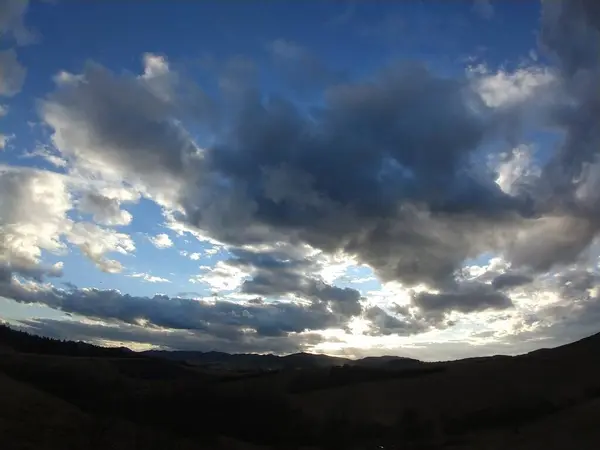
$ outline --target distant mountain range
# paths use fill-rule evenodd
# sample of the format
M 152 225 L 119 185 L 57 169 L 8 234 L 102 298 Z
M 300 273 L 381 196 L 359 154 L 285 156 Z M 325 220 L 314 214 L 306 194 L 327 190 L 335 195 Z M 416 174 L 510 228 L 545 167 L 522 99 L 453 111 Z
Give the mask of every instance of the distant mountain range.
M 320 354 L 298 353 L 282 356 L 270 354 L 232 354 L 214 351 L 208 352 L 184 351 L 165 351 L 152 350 L 141 353 L 145 355 L 206 367 L 213 367 L 222 369 L 241 370 L 249 370 L 258 369 L 269 370 L 303 368 L 322 368 L 343 366 L 380 367 L 398 368 L 403 367 L 412 367 L 423 364 L 420 360 L 394 356 L 368 357 L 356 360 L 340 357 L 336 357 Z

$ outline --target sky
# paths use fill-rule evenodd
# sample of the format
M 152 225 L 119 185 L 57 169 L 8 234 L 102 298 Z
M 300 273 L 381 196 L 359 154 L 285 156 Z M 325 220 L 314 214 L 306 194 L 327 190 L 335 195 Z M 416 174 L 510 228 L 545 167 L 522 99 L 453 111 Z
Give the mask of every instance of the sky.
M 134 348 L 288 354 L 301 351 L 353 357 L 396 355 L 431 360 L 518 353 L 564 344 L 600 331 L 600 3 L 593 0 L 498 1 L 312 2 L 272 1 L 216 2 L 129 1 L 103 2 L 0 0 L 0 318 L 14 326 L 39 335 Z

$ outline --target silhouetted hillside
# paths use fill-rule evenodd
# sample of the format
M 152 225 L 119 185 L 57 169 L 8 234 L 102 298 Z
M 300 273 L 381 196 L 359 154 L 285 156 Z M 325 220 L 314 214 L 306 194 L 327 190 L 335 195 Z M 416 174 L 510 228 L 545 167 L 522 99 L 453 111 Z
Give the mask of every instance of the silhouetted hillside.
M 49 355 L 81 356 L 96 357 L 112 357 L 114 358 L 125 357 L 129 358 L 137 356 L 135 352 L 127 348 L 123 347 L 116 348 L 112 347 L 102 347 L 82 342 L 64 341 L 30 334 L 26 332 L 14 329 L 5 324 L 0 323 L 0 342 L 6 350 L 6 348 L 25 353 L 37 353 Z
M 554 349 L 546 349 L 515 357 L 489 357 L 433 364 L 393 357 L 371 358 L 354 361 L 320 355 L 298 354 L 281 357 L 273 355 L 231 355 L 215 352 L 148 352 L 141 354 L 130 351 L 48 339 L 1 327 L 0 342 L 4 349 L 0 362 L 0 440 L 2 448 L 71 449 L 142 448 L 248 449 L 255 448 L 370 449 L 549 449 L 570 448 L 595 450 L 600 439 L 600 335 Z M 244 373 L 220 365 L 209 369 L 175 360 L 184 356 L 217 363 L 242 361 L 254 368 L 280 363 L 280 369 L 256 370 Z

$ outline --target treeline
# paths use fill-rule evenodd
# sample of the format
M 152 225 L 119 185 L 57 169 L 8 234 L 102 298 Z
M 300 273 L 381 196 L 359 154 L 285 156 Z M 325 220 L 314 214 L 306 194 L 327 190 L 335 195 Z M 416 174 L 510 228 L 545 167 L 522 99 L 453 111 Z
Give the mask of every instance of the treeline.
M 125 348 L 117 348 L 101 347 L 86 343 L 54 339 L 30 334 L 24 331 L 16 330 L 5 324 L 0 324 L 0 343 L 4 344 L 18 352 L 68 356 L 105 357 L 111 357 L 115 358 L 124 357 L 136 357 L 136 354 L 130 350 Z

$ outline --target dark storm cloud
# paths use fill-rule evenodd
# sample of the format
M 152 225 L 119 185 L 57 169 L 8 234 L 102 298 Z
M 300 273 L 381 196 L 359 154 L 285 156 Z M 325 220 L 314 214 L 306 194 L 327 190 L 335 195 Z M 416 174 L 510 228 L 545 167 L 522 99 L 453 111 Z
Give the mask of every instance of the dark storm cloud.
M 498 290 L 507 289 L 520 286 L 528 283 L 532 282 L 533 278 L 528 275 L 517 273 L 504 273 L 495 277 L 492 281 L 492 287 Z
M 62 311 L 92 318 L 134 324 L 145 323 L 149 326 L 173 329 L 202 331 L 214 335 L 231 339 L 249 330 L 259 335 L 272 336 L 284 336 L 289 333 L 343 326 L 339 318 L 330 312 L 321 304 L 303 305 L 279 302 L 246 305 L 223 300 L 211 302 L 157 295 L 153 297 L 140 297 L 123 294 L 113 290 L 85 289 L 76 289 L 62 290 L 54 288 L 31 289 L 16 282 L 4 279 L 0 286 L 0 295 L 25 304 L 39 303 Z
M 447 312 L 455 311 L 466 313 L 481 311 L 492 309 L 498 310 L 510 308 L 513 304 L 510 298 L 503 293 L 494 290 L 489 285 L 478 283 L 465 283 L 453 291 L 442 292 L 437 294 L 433 293 L 425 292 L 418 293 L 413 296 L 413 303 L 425 313 Z
M 466 80 L 438 78 L 419 65 L 404 65 L 385 70 L 373 82 L 336 85 L 326 92 L 326 105 L 309 118 L 291 103 L 282 99 L 248 103 L 229 131 L 206 153 L 206 164 L 210 171 L 219 175 L 212 186 L 200 185 L 198 191 L 205 193 L 212 188 L 213 198 L 219 198 L 219 205 L 214 205 L 190 191 L 186 198 L 187 220 L 224 242 L 240 245 L 250 242 L 268 242 L 274 240 L 304 242 L 327 251 L 344 250 L 373 267 L 383 280 L 400 280 L 409 285 L 424 282 L 435 284 L 447 280 L 467 256 L 479 254 L 485 246 L 494 245 L 494 228 L 513 221 L 526 207 L 526 203 L 503 193 L 491 179 L 482 179 L 471 170 L 470 157 L 487 134 L 497 131 L 489 120 L 491 113 Z M 230 220 L 215 220 L 215 213 Z
M 555 56 L 564 71 L 571 77 L 579 70 L 596 69 L 598 64 L 598 54 L 600 42 L 598 40 L 600 29 L 600 8 L 595 0 L 556 0 L 542 2 L 541 42 L 545 49 Z

